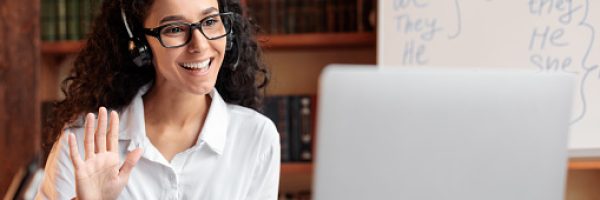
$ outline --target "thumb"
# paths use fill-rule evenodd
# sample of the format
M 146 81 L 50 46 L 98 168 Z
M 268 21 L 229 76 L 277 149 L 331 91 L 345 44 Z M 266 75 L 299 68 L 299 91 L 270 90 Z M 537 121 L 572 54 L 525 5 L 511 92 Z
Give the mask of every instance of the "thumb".
M 137 163 L 141 156 L 143 151 L 143 149 L 139 148 L 127 154 L 127 156 L 124 163 L 121 167 L 119 171 L 119 176 L 125 180 L 128 180 L 128 178 L 133 168 Z

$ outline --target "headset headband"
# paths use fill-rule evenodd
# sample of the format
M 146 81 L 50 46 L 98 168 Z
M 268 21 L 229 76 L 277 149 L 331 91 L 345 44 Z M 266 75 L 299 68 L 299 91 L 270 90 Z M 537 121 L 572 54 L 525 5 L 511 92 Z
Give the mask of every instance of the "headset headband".
M 121 16 L 126 29 L 128 34 L 131 40 L 132 38 L 133 40 L 133 35 L 128 25 L 127 20 L 123 7 L 121 5 L 120 11 L 121 9 Z

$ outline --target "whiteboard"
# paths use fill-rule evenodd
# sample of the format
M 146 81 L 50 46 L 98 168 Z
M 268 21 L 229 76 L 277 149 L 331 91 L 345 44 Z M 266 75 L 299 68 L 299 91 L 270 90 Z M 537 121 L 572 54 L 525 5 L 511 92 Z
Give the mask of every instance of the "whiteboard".
M 571 73 L 576 75 L 578 79 L 570 128 L 569 151 L 571 157 L 600 157 L 600 61 L 600 36 L 597 30 L 600 25 L 600 1 L 584 0 L 379 0 L 378 5 L 378 51 L 377 61 L 379 66 L 453 66 L 463 68 L 485 67 L 530 69 L 553 73 Z

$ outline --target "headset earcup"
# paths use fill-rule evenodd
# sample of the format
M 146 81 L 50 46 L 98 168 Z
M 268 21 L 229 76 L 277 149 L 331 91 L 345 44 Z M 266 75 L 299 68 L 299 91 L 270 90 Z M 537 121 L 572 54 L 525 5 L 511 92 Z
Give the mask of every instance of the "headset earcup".
M 227 35 L 226 48 L 226 52 L 224 64 L 230 65 L 231 69 L 231 70 L 235 71 L 237 67 L 239 60 L 239 46 L 237 43 L 233 29 L 230 34 Z
M 226 51 L 230 51 L 233 47 L 234 39 L 235 35 L 233 30 L 230 31 L 232 32 L 228 34 L 226 38 L 227 42 L 226 40 Z
M 137 38 L 134 38 L 134 39 L 130 41 L 129 48 L 130 53 L 132 60 L 136 65 L 136 66 L 141 67 L 151 65 L 152 60 L 152 56 L 151 49 L 142 41 Z

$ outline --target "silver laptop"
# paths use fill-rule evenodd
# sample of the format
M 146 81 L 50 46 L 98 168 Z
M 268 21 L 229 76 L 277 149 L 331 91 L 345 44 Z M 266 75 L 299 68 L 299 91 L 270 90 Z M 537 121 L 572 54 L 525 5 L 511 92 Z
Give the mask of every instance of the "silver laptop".
M 454 70 L 389 67 L 332 65 L 326 68 L 321 76 L 319 94 L 316 156 L 313 194 L 315 200 L 348 200 L 383 199 L 436 200 L 562 200 L 564 195 L 567 161 L 567 139 L 574 84 L 574 77 L 563 73 L 546 73 L 522 71 Z

